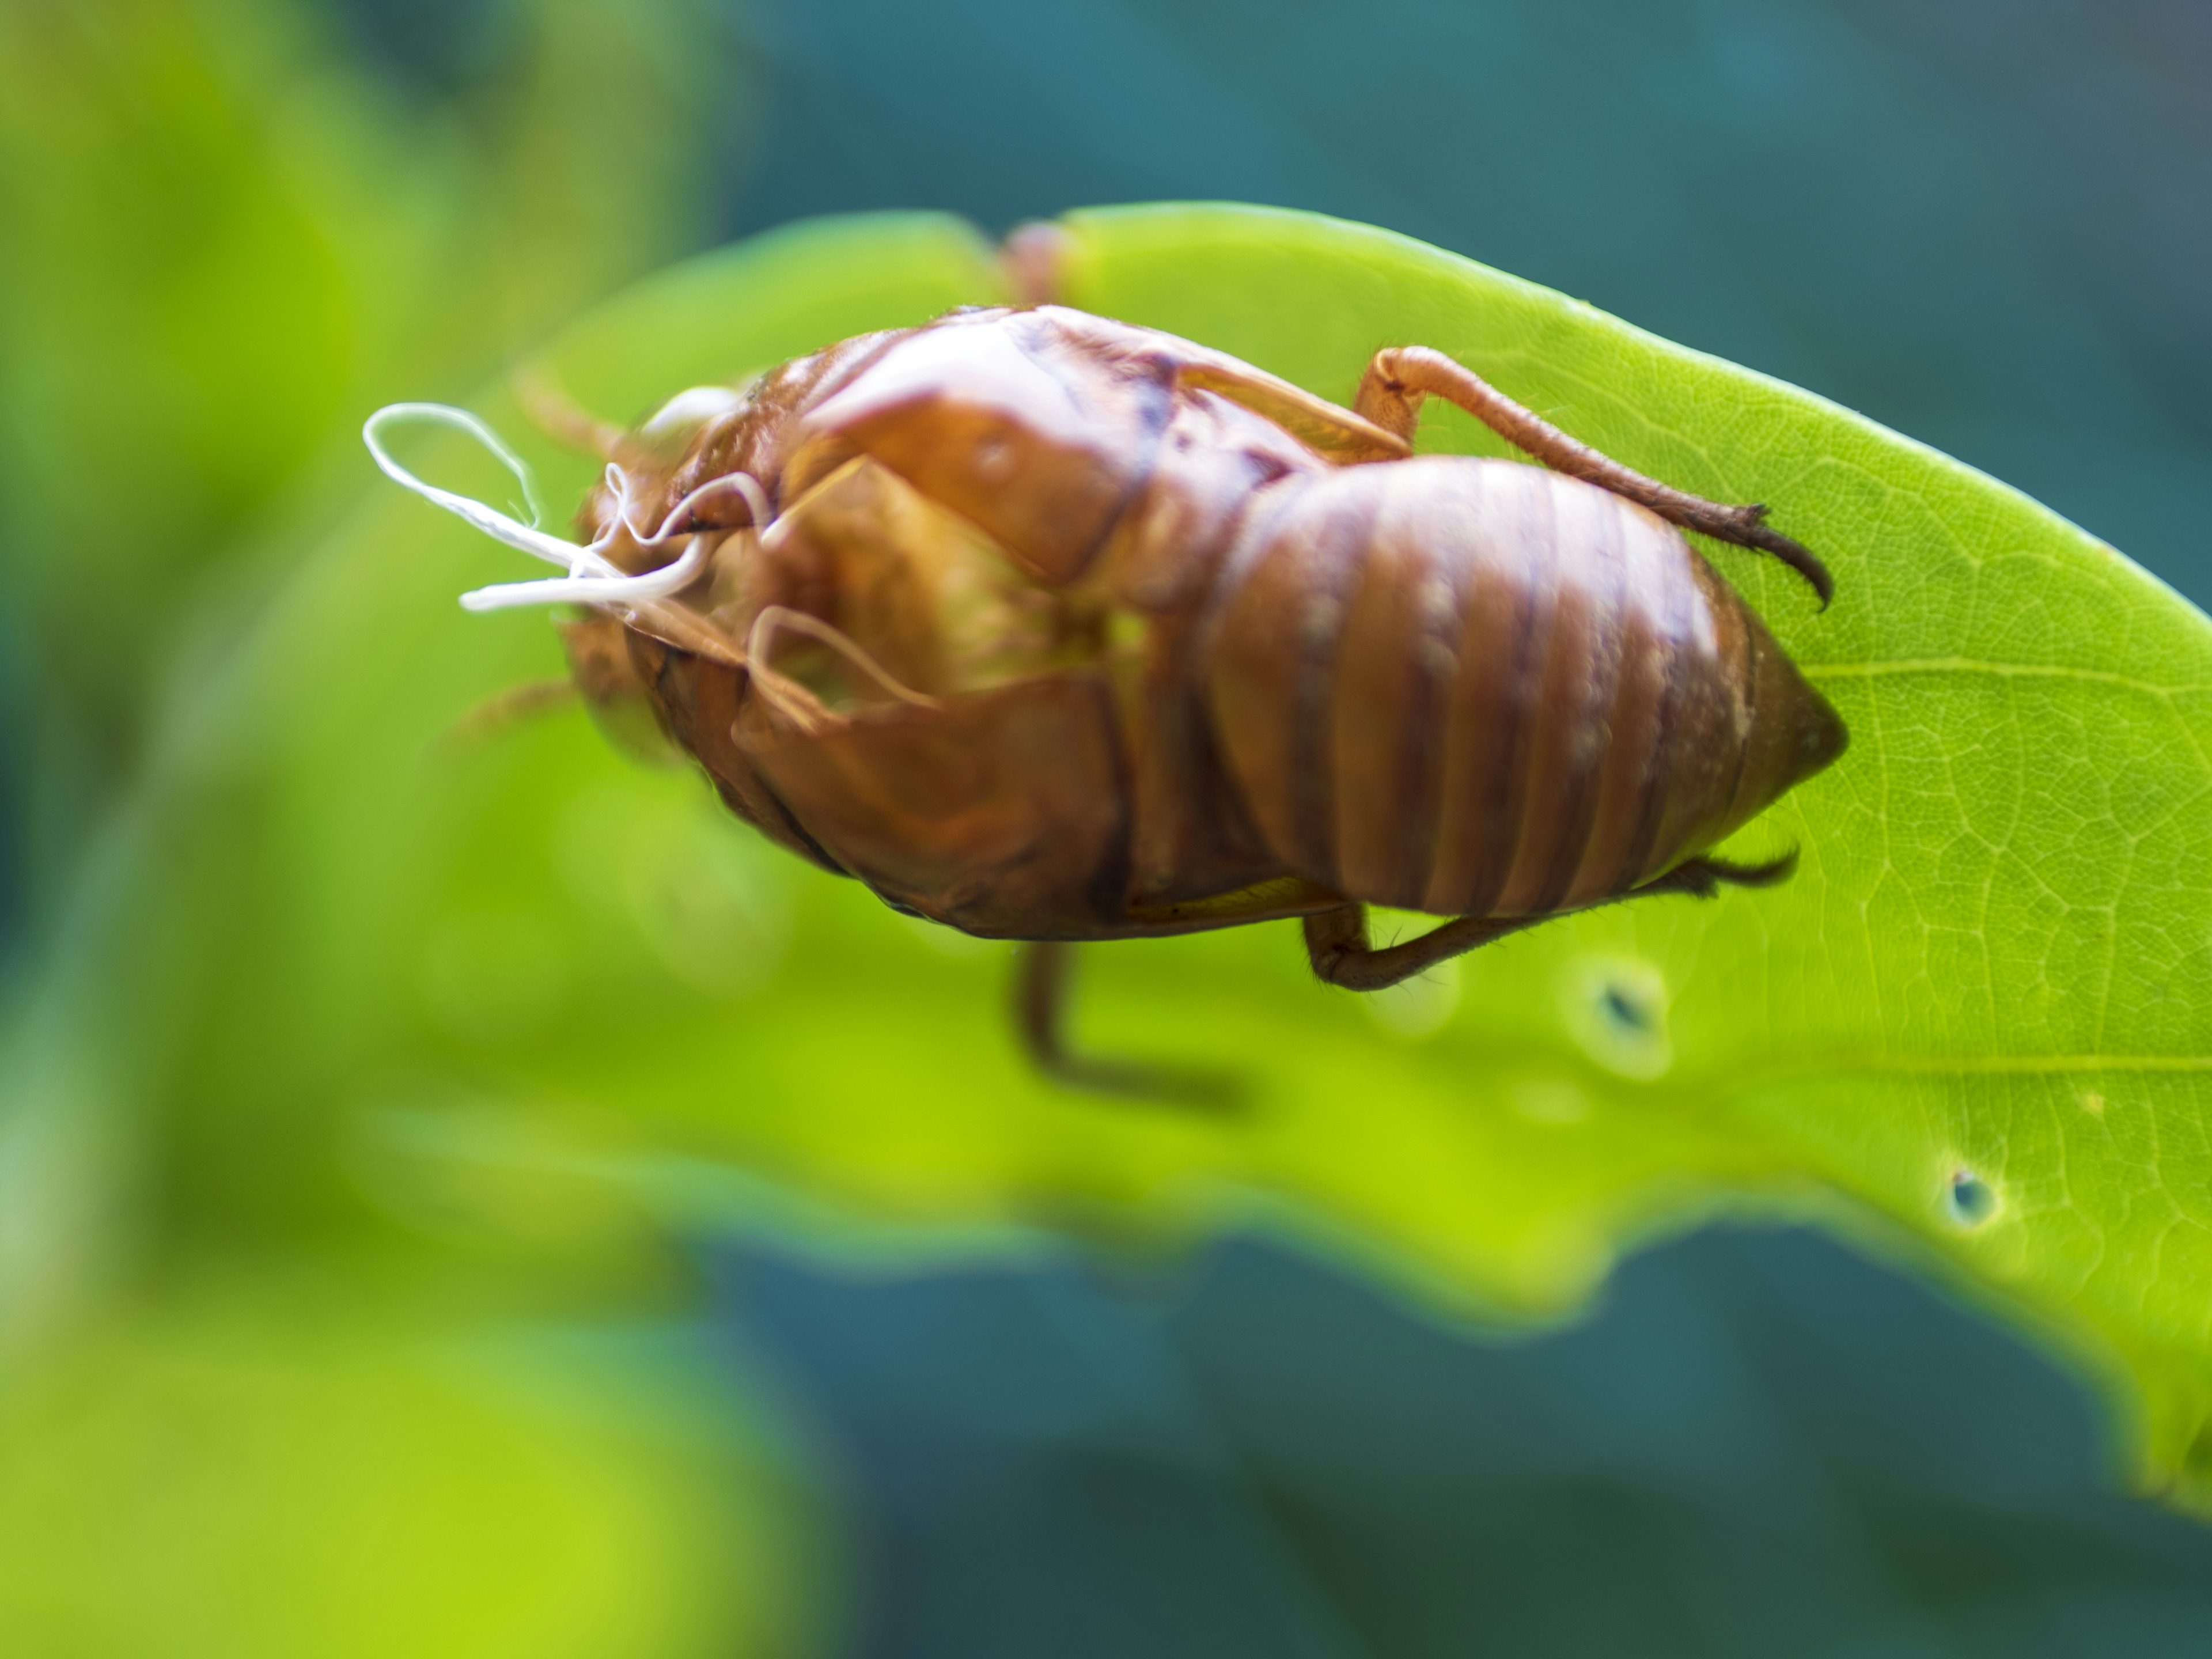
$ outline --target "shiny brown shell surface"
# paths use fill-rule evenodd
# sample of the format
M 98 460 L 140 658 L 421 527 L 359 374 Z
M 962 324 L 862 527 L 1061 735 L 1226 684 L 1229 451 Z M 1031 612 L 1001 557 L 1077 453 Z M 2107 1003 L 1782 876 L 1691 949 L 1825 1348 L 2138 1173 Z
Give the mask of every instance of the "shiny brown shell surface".
M 673 630 L 629 618 L 628 654 L 664 726 L 706 769 L 732 810 L 805 857 L 860 878 L 893 905 L 989 937 L 1090 939 L 1186 931 L 1371 902 L 1449 915 L 1540 916 L 1628 894 L 1710 848 L 1843 749 L 1844 727 L 1751 611 L 1672 524 L 1597 485 L 1518 462 L 1411 454 L 1391 431 L 1224 355 L 1164 334 L 1052 306 L 956 313 L 919 328 L 851 339 L 770 372 L 739 392 L 690 397 L 626 440 L 619 458 L 649 520 L 733 471 L 757 481 L 761 513 L 722 493 L 690 528 L 718 542 Z M 594 537 L 616 526 L 617 502 L 602 489 L 582 514 Z M 667 560 L 617 537 L 613 557 L 638 570 Z

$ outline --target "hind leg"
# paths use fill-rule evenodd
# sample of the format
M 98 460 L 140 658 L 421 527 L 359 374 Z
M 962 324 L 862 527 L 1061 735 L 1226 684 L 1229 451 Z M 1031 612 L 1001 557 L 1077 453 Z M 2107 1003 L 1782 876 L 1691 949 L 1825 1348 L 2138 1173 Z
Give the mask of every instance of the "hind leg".
M 1369 945 L 1364 905 L 1352 904 L 1304 918 L 1304 935 L 1313 971 L 1326 982 L 1349 990 L 1365 992 L 1385 989 L 1447 960 L 1510 933 L 1523 930 L 1551 917 L 1461 918 L 1448 921 L 1416 939 L 1378 950 Z
M 1031 1061 L 1048 1078 L 1073 1090 L 1218 1110 L 1237 1105 L 1235 1085 L 1226 1078 L 1173 1073 L 1133 1062 L 1073 1054 L 1065 1036 L 1073 947 L 1065 941 L 1042 941 L 1022 946 L 1017 963 L 1013 1010 L 1018 1036 Z
M 1554 919 L 1554 915 L 1498 918 L 1462 917 L 1444 923 L 1416 939 L 1378 950 L 1368 945 L 1365 906 L 1355 903 L 1309 916 L 1303 921 L 1304 939 L 1314 973 L 1324 981 L 1349 990 L 1366 992 L 1387 988 L 1444 961 L 1503 937 Z M 1711 898 L 1723 884 L 1763 888 L 1786 879 L 1797 863 L 1795 851 L 1762 865 L 1745 866 L 1712 858 L 1697 858 L 1608 902 L 1668 893 Z
M 1833 581 L 1820 559 L 1799 544 L 1765 526 L 1763 505 L 1724 505 L 1683 492 L 1634 471 L 1567 434 L 1440 351 L 1420 345 L 1376 352 L 1363 378 L 1354 405 L 1356 413 L 1410 443 L 1422 398 L 1433 393 L 1465 410 L 1505 439 L 1555 471 L 1601 487 L 1644 506 L 1674 524 L 1729 543 L 1769 553 L 1803 575 L 1826 605 L 1832 595 Z

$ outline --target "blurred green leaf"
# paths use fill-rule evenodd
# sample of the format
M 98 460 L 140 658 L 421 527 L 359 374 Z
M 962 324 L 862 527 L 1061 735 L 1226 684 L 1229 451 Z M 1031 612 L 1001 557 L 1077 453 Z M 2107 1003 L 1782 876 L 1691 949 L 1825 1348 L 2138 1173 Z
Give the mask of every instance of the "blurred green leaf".
M 292 1659 L 309 1654 L 336 1659 L 679 1659 L 789 1654 L 812 1619 L 805 1497 L 714 1399 L 633 1333 L 517 1329 L 454 1332 L 347 1322 L 268 1291 L 201 1295 L 105 1322 L 14 1372 L 0 1388 L 0 1644 L 18 1659 Z
M 1006 952 L 914 925 L 725 825 L 695 781 L 628 769 L 574 713 L 458 750 L 438 738 L 478 697 L 558 664 L 542 618 L 463 616 L 453 593 L 514 569 L 510 556 L 395 491 L 372 502 L 319 550 L 231 673 L 180 711 L 130 847 L 48 1005 L 30 1122 L 106 1123 L 137 1152 L 164 1249 L 187 1252 L 373 1231 L 362 1124 L 441 1121 L 498 1139 L 518 1124 L 613 1163 L 628 1149 L 729 1159 L 872 1215 L 955 1224 L 995 1218 L 1166 1243 L 1256 1216 L 1493 1314 L 1554 1315 L 1590 1293 L 1622 1245 L 1734 1204 L 1814 1214 L 1916 1260 L 2026 1318 L 2119 1390 L 2144 1478 L 2212 1501 L 2212 1368 L 2201 1310 L 2212 1261 L 2203 1029 L 2212 990 L 2212 796 L 2201 743 L 2212 641 L 2203 617 L 2114 553 L 2002 485 L 1808 395 L 1645 336 L 1584 306 L 1392 234 L 1304 216 L 1210 206 L 1075 215 L 1071 301 L 1221 345 L 1340 398 L 1381 343 L 1437 343 L 1629 464 L 1722 499 L 1762 499 L 1838 573 L 1833 611 L 1748 556 L 1716 553 L 1853 725 L 1851 753 L 1739 838 L 1739 856 L 1802 846 L 1801 873 L 1778 891 L 1641 902 L 1508 940 L 1402 994 L 1362 1000 L 1313 984 L 1288 927 L 1100 948 L 1087 955 L 1079 1036 L 1090 1048 L 1242 1070 L 1256 1105 L 1234 1119 L 1117 1106 L 1053 1091 L 1023 1071 L 1001 1023 Z M 586 320 L 550 360 L 586 404 L 629 419 L 678 387 L 1000 290 L 986 249 L 945 221 L 888 217 L 820 223 L 677 269 Z M 79 1190 L 126 1202 L 94 1136 L 78 1135 Z M 583 489 L 590 465 L 539 452 L 554 495 Z M 1463 422 L 1437 419 L 1427 447 L 1494 449 Z M 404 1218 L 409 1174 L 369 1183 Z M 92 1260 L 49 1243 L 21 1261 Z
M 282 0 L 107 0 L 100 5 L 0 7 L 0 482 L 11 507 L 0 558 L 11 599 L 0 643 L 27 756 L 35 893 L 74 862 L 82 823 L 142 745 L 149 709 L 211 578 L 294 556 L 299 524 L 326 522 L 331 486 L 355 475 L 357 410 L 379 401 L 473 386 L 518 343 L 698 238 L 709 159 L 696 152 L 745 101 L 725 40 L 693 0 L 525 0 L 507 19 L 514 46 L 498 76 L 432 102 L 410 102 L 313 25 L 326 14 Z

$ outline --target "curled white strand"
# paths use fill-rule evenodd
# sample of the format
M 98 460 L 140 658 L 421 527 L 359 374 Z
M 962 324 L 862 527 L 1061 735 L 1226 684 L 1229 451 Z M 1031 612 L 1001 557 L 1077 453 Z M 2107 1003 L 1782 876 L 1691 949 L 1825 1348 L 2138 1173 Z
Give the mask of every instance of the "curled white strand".
M 566 569 L 565 577 L 491 586 L 464 593 L 460 603 L 470 611 L 486 611 L 528 605 L 569 603 L 633 609 L 679 591 L 699 576 L 718 538 L 679 531 L 701 501 L 716 494 L 735 492 L 745 501 L 755 526 L 767 524 L 771 515 L 765 493 L 757 480 L 741 471 L 722 476 L 687 494 L 650 536 L 640 531 L 630 516 L 635 501 L 631 480 L 621 466 L 610 463 L 605 477 L 616 504 L 614 523 L 586 546 L 550 536 L 536 526 L 542 514 L 528 466 L 489 426 L 468 411 L 438 404 L 411 403 L 390 405 L 372 415 L 363 426 L 363 440 L 380 470 L 400 484 L 507 544 Z M 527 526 L 471 498 L 428 484 L 399 465 L 383 446 L 383 428 L 410 420 L 452 427 L 474 438 L 509 470 L 522 487 L 532 522 Z M 690 539 L 682 556 L 664 568 L 638 574 L 628 574 L 605 556 L 605 551 L 624 530 L 644 550 L 661 547 L 682 532 Z
M 690 518 L 698 502 L 719 494 L 738 493 L 745 501 L 753 527 L 765 527 L 771 517 L 765 491 L 750 474 L 737 471 L 714 478 L 690 492 L 671 508 L 656 531 L 649 535 L 639 527 L 630 515 L 634 503 L 628 477 L 619 466 L 610 463 L 606 473 L 606 484 L 617 502 L 617 520 L 642 550 L 664 544 Z
M 531 605 L 564 603 L 629 607 L 669 595 L 688 585 L 701 574 L 714 538 L 693 536 L 681 557 L 664 568 L 639 574 L 580 574 L 491 586 L 464 593 L 459 603 L 472 611 L 485 611 Z
M 771 663 L 770 648 L 775 633 L 784 629 L 808 635 L 837 651 L 873 678 L 896 698 L 919 707 L 935 709 L 943 706 L 938 699 L 908 688 L 893 676 L 848 635 L 811 615 L 781 605 L 770 605 L 758 613 L 748 635 L 744 652 L 757 675 Z
M 774 518 L 764 489 L 752 475 L 743 471 L 732 471 L 700 486 L 678 502 L 664 523 L 661 532 L 665 536 L 679 516 L 690 514 L 696 502 L 718 492 L 735 492 L 745 501 L 753 527 L 757 531 L 767 527 Z
M 362 427 L 363 441 L 380 470 L 392 480 L 506 544 L 577 574 L 580 568 L 598 574 L 621 574 L 598 554 L 600 543 L 586 549 L 550 535 L 536 527 L 542 514 L 528 465 L 489 426 L 470 412 L 447 405 L 424 403 L 404 403 L 386 406 L 370 416 Z M 471 435 L 510 471 L 521 486 L 532 521 L 527 526 L 471 498 L 431 485 L 399 465 L 383 446 L 382 432 L 387 426 L 412 421 L 448 426 Z

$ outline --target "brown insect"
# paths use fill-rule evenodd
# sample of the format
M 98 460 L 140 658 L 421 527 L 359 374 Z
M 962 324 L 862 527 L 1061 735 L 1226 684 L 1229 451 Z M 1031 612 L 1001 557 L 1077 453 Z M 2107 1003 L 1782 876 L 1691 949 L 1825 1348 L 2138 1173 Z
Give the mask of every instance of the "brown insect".
M 1844 750 L 1845 728 L 1752 612 L 1677 526 L 1778 556 L 1829 598 L 1826 568 L 1751 507 L 1716 505 L 1644 477 L 1575 441 L 1438 351 L 1415 345 L 1376 353 L 1348 410 L 1219 352 L 1160 332 L 1047 305 L 957 311 L 924 325 L 849 339 L 777 368 L 741 389 L 689 392 L 635 432 L 585 431 L 611 464 L 580 514 L 590 549 L 486 526 L 572 568 L 569 579 L 470 596 L 479 606 L 538 596 L 590 603 L 595 617 L 567 628 L 577 676 L 600 704 L 639 697 L 741 818 L 823 868 L 858 878 L 893 908 L 986 937 L 1030 941 L 1018 1006 L 1028 1048 L 1046 1069 L 1078 1083 L 1127 1087 L 1133 1071 L 1071 1056 L 1060 1036 L 1068 942 L 1169 934 L 1298 916 L 1315 972 L 1332 985 L 1370 991 L 1545 918 L 1627 897 L 1776 882 L 1794 861 L 1730 866 L 1706 850 Z M 1548 466 L 1410 453 L 1418 409 L 1430 394 L 1461 405 Z M 1365 905 L 1424 910 L 1452 920 L 1389 949 L 1367 942 Z

